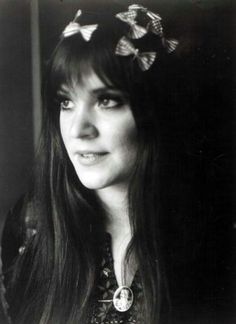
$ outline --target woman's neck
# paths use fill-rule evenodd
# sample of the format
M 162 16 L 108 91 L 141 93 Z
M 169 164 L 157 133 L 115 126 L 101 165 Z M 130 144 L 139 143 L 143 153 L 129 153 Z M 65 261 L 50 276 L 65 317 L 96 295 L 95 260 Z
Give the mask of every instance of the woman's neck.
M 96 191 L 97 195 L 101 202 L 103 208 L 105 212 L 107 221 L 106 222 L 106 230 L 111 233 L 113 237 L 121 236 L 121 233 L 125 235 L 130 234 L 130 225 L 128 211 L 128 199 L 127 188 L 113 187 L 110 187 L 102 189 Z
M 129 218 L 128 210 L 128 197 L 127 190 L 119 188 L 113 188 L 111 187 L 96 191 L 107 217 L 106 227 L 106 231 L 110 233 L 112 237 L 112 252 L 114 263 L 114 270 L 117 282 L 119 286 L 125 285 L 130 286 L 134 277 L 137 268 L 135 260 L 134 255 L 129 259 L 129 262 L 125 268 L 125 259 L 127 248 L 132 236 Z

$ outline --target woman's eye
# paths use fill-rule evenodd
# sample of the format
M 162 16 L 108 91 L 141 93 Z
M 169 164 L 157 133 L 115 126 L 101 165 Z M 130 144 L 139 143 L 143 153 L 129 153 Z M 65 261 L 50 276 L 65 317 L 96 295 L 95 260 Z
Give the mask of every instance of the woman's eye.
M 106 97 L 102 98 L 99 98 L 98 102 L 98 106 L 105 109 L 114 108 L 121 106 L 123 104 L 123 100 L 122 102 L 121 98 L 113 98 Z
M 73 108 L 73 106 L 74 106 L 72 101 L 68 99 L 64 99 L 66 100 L 62 100 L 60 103 L 60 109 L 63 110 L 69 110 Z

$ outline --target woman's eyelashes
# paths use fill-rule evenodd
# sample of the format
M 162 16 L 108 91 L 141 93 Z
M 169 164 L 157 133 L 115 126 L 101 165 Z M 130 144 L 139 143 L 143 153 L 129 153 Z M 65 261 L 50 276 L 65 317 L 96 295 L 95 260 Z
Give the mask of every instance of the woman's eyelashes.
M 127 99 L 123 95 L 119 94 L 101 94 L 103 95 L 99 95 L 94 98 L 92 97 L 87 103 L 88 107 L 94 107 L 103 110 L 115 109 L 120 107 L 126 104 L 127 103 Z M 60 110 L 63 111 L 68 111 L 72 110 L 76 107 L 76 103 L 74 101 L 67 97 L 61 97 L 60 95 L 60 97 L 56 99 L 57 105 L 58 105 Z
M 66 110 L 70 110 L 74 108 L 74 105 L 72 101 L 68 99 L 66 99 L 58 101 L 61 103 L 59 103 L 60 107 L 60 110 L 64 111 Z
M 125 104 L 125 98 L 121 95 L 106 94 L 98 96 L 97 103 L 98 107 L 102 109 L 107 109 L 118 108 Z

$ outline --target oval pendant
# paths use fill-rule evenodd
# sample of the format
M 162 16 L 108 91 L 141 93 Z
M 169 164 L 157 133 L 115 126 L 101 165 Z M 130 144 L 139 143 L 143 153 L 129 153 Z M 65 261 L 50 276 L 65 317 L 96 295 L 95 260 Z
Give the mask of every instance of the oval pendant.
M 133 303 L 133 293 L 131 289 L 127 286 L 122 286 L 118 287 L 114 294 L 113 299 L 113 304 L 116 310 L 120 312 L 125 312 L 128 310 L 129 310 Z

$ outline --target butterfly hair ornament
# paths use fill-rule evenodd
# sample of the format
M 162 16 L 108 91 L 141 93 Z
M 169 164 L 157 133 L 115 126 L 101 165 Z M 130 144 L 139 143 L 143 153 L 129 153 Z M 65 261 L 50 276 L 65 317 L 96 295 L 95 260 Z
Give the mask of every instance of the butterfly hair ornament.
M 133 11 L 131 10 L 138 12 L 136 11 L 141 11 L 141 12 L 146 14 L 149 18 L 153 20 L 154 19 L 161 20 L 161 18 L 159 14 L 155 13 L 154 13 L 143 6 L 138 4 L 132 4 L 134 5 L 130 5 L 128 8 L 129 11 Z
M 94 24 L 81 26 L 77 21 L 76 23 L 77 18 L 81 16 L 82 12 L 81 10 L 78 10 L 72 22 L 69 23 L 63 31 L 62 34 L 64 38 L 71 36 L 75 34 L 80 33 L 84 40 L 88 42 L 90 40 L 93 33 L 97 28 L 98 26 L 98 24 Z
M 115 53 L 116 55 L 125 56 L 132 56 L 137 62 L 142 71 L 147 71 L 152 65 L 157 57 L 157 53 L 153 51 L 142 52 L 133 44 L 132 40 L 137 41 L 150 33 L 158 36 L 163 46 L 167 53 L 173 52 L 176 48 L 179 42 L 174 39 L 165 39 L 161 21 L 162 19 L 160 15 L 149 10 L 143 6 L 138 4 L 134 4 L 127 7 L 129 11 L 117 13 L 115 17 L 125 23 L 130 27 L 128 33 L 120 38 L 116 46 Z M 61 35 L 66 38 L 78 33 L 80 33 L 83 38 L 86 42 L 90 41 L 93 33 L 99 26 L 98 24 L 80 25 L 77 20 L 82 15 L 82 11 L 78 10 L 73 20 L 66 26 Z
M 116 48 L 115 54 L 122 56 L 126 56 L 133 55 L 134 59 L 137 59 L 137 61 L 142 71 L 148 70 L 155 60 L 156 58 L 156 52 L 144 52 L 140 53 L 139 49 L 135 48 L 133 44 L 124 36 L 119 40 L 119 41 Z
M 143 37 L 150 32 L 156 35 L 160 38 L 162 45 L 168 54 L 175 50 L 179 43 L 176 39 L 165 39 L 163 29 L 161 22 L 162 19 L 160 15 L 149 10 L 141 5 L 137 4 L 129 5 L 127 12 L 123 12 L 116 14 L 116 17 L 126 23 L 130 26 L 130 30 L 126 36 L 129 38 L 134 39 L 142 38 Z M 115 53 L 122 56 L 134 55 L 134 58 L 137 58 L 138 63 L 141 69 L 144 71 L 148 70 L 154 62 L 157 56 L 156 52 L 139 53 L 139 50 L 134 48 L 134 46 L 126 37 L 122 37 L 119 41 L 116 48 Z M 145 27 L 137 24 L 137 19 L 140 14 L 149 20 Z
M 133 10 L 129 10 L 128 12 L 123 12 L 116 14 L 116 17 L 125 22 L 130 26 L 130 30 L 127 36 L 133 39 L 137 39 L 142 37 L 148 32 L 147 29 L 137 24 L 136 20 L 135 20 L 137 15 L 137 11 Z

